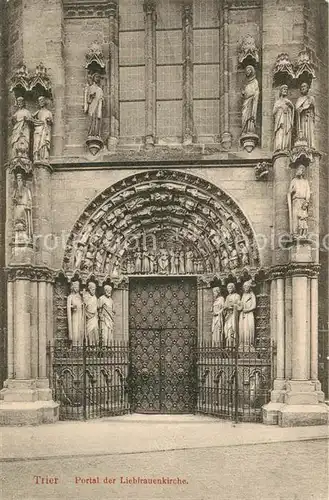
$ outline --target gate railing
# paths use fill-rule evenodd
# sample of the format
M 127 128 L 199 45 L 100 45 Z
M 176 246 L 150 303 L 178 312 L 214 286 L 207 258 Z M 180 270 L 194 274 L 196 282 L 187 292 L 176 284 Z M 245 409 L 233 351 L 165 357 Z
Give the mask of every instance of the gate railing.
M 262 421 L 262 406 L 269 401 L 273 378 L 273 362 L 274 346 L 272 342 L 263 340 L 258 346 L 246 345 L 235 345 L 223 347 L 218 343 L 208 342 L 201 343 L 196 347 L 197 355 L 197 412 L 237 421 Z
M 89 344 L 85 341 L 82 343 L 58 342 L 54 345 L 48 344 L 47 348 L 48 368 L 48 375 L 53 393 L 54 400 L 60 403 L 59 415 L 61 420 L 76 420 L 124 414 L 130 412 L 127 382 L 129 363 L 129 348 L 127 342 L 113 342 L 107 345 L 95 344 Z

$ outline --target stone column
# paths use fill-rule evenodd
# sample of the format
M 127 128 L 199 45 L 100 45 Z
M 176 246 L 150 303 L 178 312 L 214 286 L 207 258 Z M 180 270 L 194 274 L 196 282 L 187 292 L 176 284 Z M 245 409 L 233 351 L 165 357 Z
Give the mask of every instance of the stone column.
M 119 9 L 117 0 L 112 0 L 109 4 L 109 65 L 110 69 L 109 74 L 110 100 L 110 131 L 108 141 L 108 150 L 115 148 L 119 138 Z
M 198 342 L 207 341 L 211 341 L 211 331 L 212 309 L 212 291 L 208 277 L 198 276 L 197 281 L 197 301 L 198 299 L 197 308 L 198 306 L 197 316 Z
M 219 21 L 220 26 L 219 30 L 220 42 L 220 73 L 221 77 L 220 90 L 220 105 L 222 112 L 221 111 L 220 132 L 220 138 L 221 144 L 224 150 L 229 150 L 232 145 L 232 137 L 230 131 L 229 99 L 229 8 L 227 0 L 220 2 L 219 9 Z
M 155 144 L 156 132 L 156 23 L 157 19 L 155 2 L 151 0 L 147 0 L 144 4 L 145 22 L 145 144 L 151 146 Z
M 310 289 L 311 315 L 311 322 L 310 329 L 311 339 L 310 343 L 311 353 L 311 365 L 310 370 L 311 380 L 318 382 L 318 280 L 315 278 L 311 278 Z
M 50 279 L 49 271 L 34 266 L 22 265 L 8 268 L 8 310 L 10 314 L 9 318 L 8 357 L 9 362 L 8 371 L 8 377 L 1 392 L 0 413 L 0 424 L 5 425 L 37 424 L 56 421 L 58 417 L 58 404 L 52 401 L 47 376 L 45 359 L 46 353 L 45 330 L 40 323 L 47 314 L 40 290 L 38 280 L 42 278 L 41 291 L 45 289 L 44 282 Z
M 125 277 L 120 281 L 114 284 L 113 298 L 115 314 L 114 333 L 114 341 L 123 341 L 127 342 L 129 339 L 129 279 Z
M 185 0 L 183 7 L 183 87 L 182 91 L 183 101 L 183 143 L 188 145 L 192 143 L 194 134 L 193 125 L 193 3 L 189 0 Z
M 36 163 L 33 168 L 34 178 L 33 201 L 33 205 L 34 211 L 33 216 L 33 220 L 35 247 L 35 263 L 40 266 L 46 266 L 51 267 L 52 261 L 52 252 L 53 246 L 57 243 L 53 240 L 52 227 L 52 207 L 51 178 L 52 168 L 49 163 Z

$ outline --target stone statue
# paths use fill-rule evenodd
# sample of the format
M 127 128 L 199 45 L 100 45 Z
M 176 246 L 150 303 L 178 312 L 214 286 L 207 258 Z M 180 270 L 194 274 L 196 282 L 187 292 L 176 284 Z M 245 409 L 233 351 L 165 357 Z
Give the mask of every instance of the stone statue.
M 13 197 L 14 211 L 14 220 L 15 240 L 20 241 L 30 241 L 32 237 L 33 232 L 32 221 L 32 195 L 30 189 L 26 186 L 25 182 L 21 173 L 17 173 L 16 178 L 16 187 L 14 191 Z
M 164 248 L 160 248 L 159 252 L 158 261 L 158 270 L 160 274 L 167 274 L 169 271 L 169 255 L 168 251 Z
M 113 341 L 114 321 L 114 312 L 112 296 L 112 287 L 109 285 L 104 285 L 104 295 L 101 296 L 98 301 L 98 309 L 99 313 L 100 329 L 101 337 L 103 344 L 107 344 Z
M 91 78 L 85 90 L 84 103 L 84 112 L 89 115 L 90 120 L 89 124 L 88 137 L 101 137 L 101 130 L 103 114 L 103 110 L 104 94 L 102 89 L 100 85 L 100 81 L 101 77 L 99 73 L 94 73 Z
M 230 263 L 230 267 L 231 269 L 235 269 L 239 266 L 239 262 L 238 253 L 236 249 L 236 248 L 233 247 L 233 245 L 229 244 L 228 247 Z
M 275 102 L 273 110 L 274 122 L 274 144 L 273 149 L 274 151 L 289 150 L 291 147 L 291 141 L 292 133 L 294 122 L 294 107 L 291 101 L 287 98 L 288 92 L 288 86 L 283 84 L 280 88 L 279 97 L 277 101 Z
M 240 301 L 240 295 L 235 291 L 235 287 L 234 283 L 228 283 L 227 288 L 228 294 L 225 300 L 224 309 L 224 337 L 226 346 L 233 346 L 235 341 L 238 330 L 238 317 Z
M 307 211 L 311 195 L 309 182 L 305 177 L 305 169 L 304 165 L 300 165 L 297 169 L 295 177 L 291 182 L 288 194 L 288 203 L 290 226 L 290 231 L 293 236 L 305 236 L 305 222 L 307 218 Z M 299 219 L 301 216 L 304 221 L 302 230 L 301 231 Z
M 80 285 L 79 281 L 72 281 L 71 286 L 71 292 L 67 298 L 67 306 L 68 328 L 68 332 L 69 340 L 73 342 L 74 344 L 82 341 L 83 337 L 83 303 L 82 298 L 80 294 Z
M 41 161 L 43 160 L 48 161 L 50 156 L 51 134 L 51 129 L 53 121 L 53 116 L 51 112 L 47 108 L 46 104 L 46 100 L 44 96 L 40 96 L 38 99 L 39 110 L 33 115 L 34 132 L 33 147 L 33 157 L 34 161 Z
M 314 148 L 315 146 L 315 137 L 314 133 L 315 121 L 315 101 L 314 97 L 309 95 L 309 85 L 305 82 L 301 84 L 300 91 L 301 95 L 298 99 L 296 103 L 296 112 L 297 134 L 297 139 L 302 138 L 306 140 L 309 147 Z
M 213 315 L 212 324 L 212 341 L 218 343 L 223 343 L 223 314 L 225 301 L 223 296 L 221 295 L 221 291 L 219 287 L 215 287 L 213 290 L 213 296 L 214 298 L 212 310 Z
M 185 254 L 183 250 L 182 249 L 179 253 L 179 274 L 185 274 Z
M 32 115 L 29 110 L 27 110 L 25 105 L 25 101 L 23 97 L 17 97 L 17 105 L 18 109 L 14 114 L 12 118 L 13 127 L 11 139 L 12 155 L 13 158 L 18 157 L 28 157 L 30 148 L 31 138 L 31 133 Z
M 186 268 L 185 270 L 186 274 L 193 274 L 194 270 L 194 256 L 193 252 L 190 248 L 186 251 L 185 260 L 186 264 Z
M 229 265 L 229 260 L 228 253 L 225 247 L 222 247 L 220 255 L 221 259 L 221 267 L 223 271 L 227 270 L 227 269 Z
M 140 249 L 137 249 L 135 257 L 135 273 L 140 274 L 142 271 L 142 267 L 143 257 L 142 253 Z
M 244 242 L 242 242 L 239 244 L 239 248 L 241 261 L 242 266 L 247 266 L 250 264 L 249 257 L 249 252 L 247 247 Z
M 297 225 L 297 230 L 298 236 L 304 237 L 306 238 L 308 234 L 308 221 L 307 223 L 308 217 L 308 204 L 305 200 L 305 203 L 304 201 L 299 209 L 297 216 L 298 220 Z
M 99 339 L 98 332 L 98 317 L 97 313 L 98 309 L 98 303 L 96 295 L 96 284 L 92 282 L 88 282 L 87 291 L 85 291 L 83 301 L 84 301 L 85 321 L 86 324 L 85 329 L 86 341 L 92 344 L 97 343 Z
M 239 308 L 240 309 L 239 326 L 239 345 L 243 344 L 245 346 L 251 346 L 254 344 L 255 330 L 254 311 L 256 308 L 256 298 L 251 288 L 251 281 L 246 281 L 243 285 L 243 292 Z
M 254 66 L 248 65 L 245 71 L 247 82 L 242 93 L 243 100 L 242 109 L 242 134 L 256 134 L 256 125 L 257 113 L 259 97 L 259 86 L 258 82 L 256 78 L 256 72 Z

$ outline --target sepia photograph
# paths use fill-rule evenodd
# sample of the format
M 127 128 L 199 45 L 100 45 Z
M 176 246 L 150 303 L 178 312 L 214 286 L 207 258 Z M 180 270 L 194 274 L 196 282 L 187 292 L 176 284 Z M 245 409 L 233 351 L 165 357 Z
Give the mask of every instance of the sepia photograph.
M 0 498 L 7 500 L 325 500 L 329 498 L 329 48 L 329 0 L 0 0 Z

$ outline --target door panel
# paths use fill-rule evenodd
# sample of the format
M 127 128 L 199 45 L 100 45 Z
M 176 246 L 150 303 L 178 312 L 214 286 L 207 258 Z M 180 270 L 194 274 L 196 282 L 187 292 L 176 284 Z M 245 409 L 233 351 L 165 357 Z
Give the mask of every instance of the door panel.
M 129 299 L 129 320 L 131 355 L 131 382 L 132 404 L 133 409 L 140 412 L 173 413 L 188 413 L 194 410 L 194 397 L 195 365 L 193 355 L 193 349 L 196 341 L 197 301 L 196 281 L 192 278 L 165 278 L 149 279 L 131 279 Z

